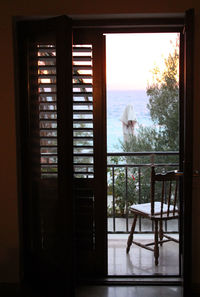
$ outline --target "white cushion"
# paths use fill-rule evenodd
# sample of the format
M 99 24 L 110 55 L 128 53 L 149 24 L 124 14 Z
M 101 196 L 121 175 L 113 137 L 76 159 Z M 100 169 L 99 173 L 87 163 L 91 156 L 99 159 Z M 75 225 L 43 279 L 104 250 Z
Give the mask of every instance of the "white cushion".
M 146 215 L 151 215 L 151 203 L 145 203 L 141 204 L 134 204 L 130 206 L 130 210 L 134 211 L 134 210 L 145 214 Z M 154 215 L 158 215 L 161 214 L 161 202 L 154 202 Z M 163 214 L 166 213 L 167 213 L 168 207 L 168 205 L 163 203 Z M 171 212 L 173 212 L 174 208 L 173 204 L 172 206 L 171 204 L 169 210 Z M 176 206 L 175 209 L 176 213 L 178 210 L 178 209 Z

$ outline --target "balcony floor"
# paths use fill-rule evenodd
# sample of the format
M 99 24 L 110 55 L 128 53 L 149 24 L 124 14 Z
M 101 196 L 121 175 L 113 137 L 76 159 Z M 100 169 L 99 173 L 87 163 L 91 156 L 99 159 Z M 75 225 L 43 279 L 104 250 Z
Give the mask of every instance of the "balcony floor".
M 178 286 L 104 286 L 100 285 L 102 286 L 84 286 L 77 288 L 76 295 L 76 297 L 92 297 L 96 296 L 101 297 L 120 297 L 124 296 L 129 297 L 154 297 L 158 296 L 163 297 L 182 297 L 182 287 Z
M 132 244 L 129 254 L 126 254 L 126 245 L 128 234 L 123 235 L 119 234 L 108 234 L 108 275 L 136 275 L 140 276 L 149 275 L 164 275 L 168 276 L 171 275 L 175 276 L 179 275 L 179 244 L 172 242 L 165 243 L 160 249 L 159 263 L 157 267 L 155 266 L 154 261 L 154 257 L 153 252 L 147 250 Z M 136 234 L 134 238 L 142 243 L 146 243 L 152 241 L 153 235 Z M 177 238 L 177 235 L 173 235 L 173 237 Z

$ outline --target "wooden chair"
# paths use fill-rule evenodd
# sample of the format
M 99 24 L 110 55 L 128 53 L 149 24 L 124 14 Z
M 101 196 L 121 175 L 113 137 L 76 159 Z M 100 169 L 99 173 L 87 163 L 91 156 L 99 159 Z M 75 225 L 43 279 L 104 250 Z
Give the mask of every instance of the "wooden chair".
M 174 171 L 169 172 L 162 174 L 155 173 L 154 167 L 151 168 L 151 203 L 138 204 L 130 206 L 130 210 L 134 215 L 133 223 L 130 234 L 128 238 L 126 250 L 128 254 L 132 243 L 154 252 L 155 261 L 155 265 L 158 265 L 159 251 L 159 245 L 162 246 L 162 244 L 169 241 L 173 241 L 179 244 L 179 241 L 167 235 L 163 231 L 163 221 L 175 219 L 178 219 L 179 215 L 178 204 L 178 189 L 179 175 Z M 154 242 L 144 244 L 134 241 L 133 237 L 138 216 L 142 217 L 147 218 L 154 222 Z M 158 194 L 157 187 L 160 191 Z

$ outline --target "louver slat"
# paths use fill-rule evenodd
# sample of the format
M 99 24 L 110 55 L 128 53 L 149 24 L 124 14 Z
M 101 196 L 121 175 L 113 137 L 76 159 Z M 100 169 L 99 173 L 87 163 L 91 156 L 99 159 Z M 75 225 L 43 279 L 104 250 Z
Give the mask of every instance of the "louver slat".
M 93 93 L 92 95 L 92 92 L 88 92 L 87 91 L 83 92 L 73 92 L 74 97 L 81 97 L 85 98 L 92 97 Z
M 87 79 L 91 79 L 92 77 L 92 75 L 88 74 L 73 74 L 73 79 L 82 79 L 86 78 Z
M 76 52 L 81 53 L 91 53 L 91 47 L 75 46 L 74 44 L 73 49 L 73 53 L 78 53 Z

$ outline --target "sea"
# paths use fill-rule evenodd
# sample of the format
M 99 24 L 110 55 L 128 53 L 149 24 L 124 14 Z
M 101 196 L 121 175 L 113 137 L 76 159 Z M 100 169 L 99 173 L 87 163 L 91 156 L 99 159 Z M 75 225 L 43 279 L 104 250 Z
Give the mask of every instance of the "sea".
M 149 110 L 148 110 L 147 106 L 149 99 L 146 93 L 146 90 L 108 90 L 107 93 L 107 152 L 121 152 L 122 150 L 120 145 L 120 141 L 123 141 L 122 123 L 120 120 L 121 117 L 125 108 L 128 104 L 132 104 L 136 115 L 137 123 L 135 127 L 135 131 L 136 135 L 137 133 L 138 124 L 149 127 L 154 125 L 151 119 Z

